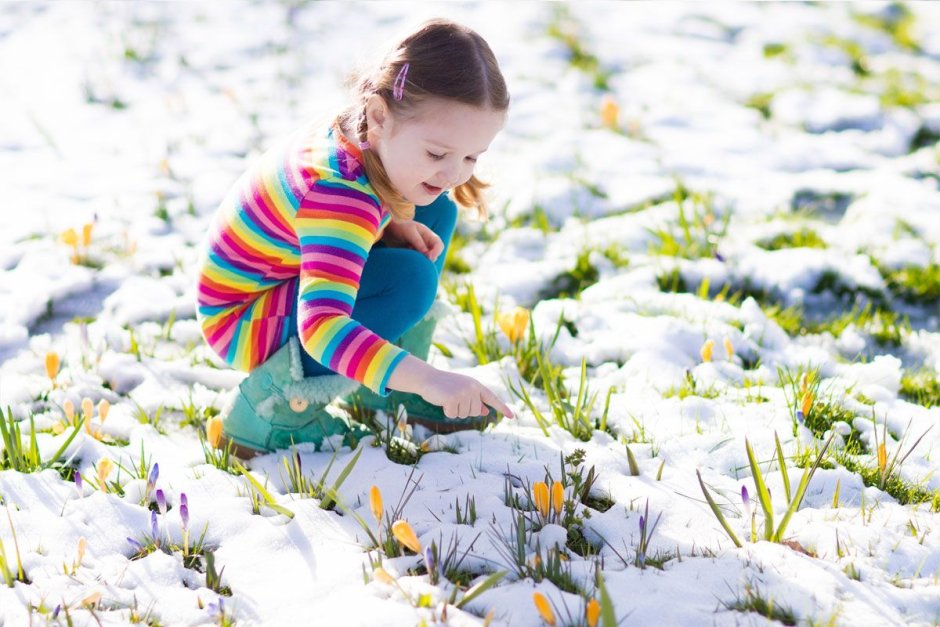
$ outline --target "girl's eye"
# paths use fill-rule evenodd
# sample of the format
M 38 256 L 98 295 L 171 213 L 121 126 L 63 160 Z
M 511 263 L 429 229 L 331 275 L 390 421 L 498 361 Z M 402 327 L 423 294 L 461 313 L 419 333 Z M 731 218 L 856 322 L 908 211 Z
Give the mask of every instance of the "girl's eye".
M 477 162 L 477 158 L 471 157 L 467 157 L 466 160 L 472 163 L 476 163 Z
M 427 154 L 430 158 L 436 161 L 438 161 L 444 158 L 444 155 L 440 154 L 436 154 L 429 151 L 428 150 Z

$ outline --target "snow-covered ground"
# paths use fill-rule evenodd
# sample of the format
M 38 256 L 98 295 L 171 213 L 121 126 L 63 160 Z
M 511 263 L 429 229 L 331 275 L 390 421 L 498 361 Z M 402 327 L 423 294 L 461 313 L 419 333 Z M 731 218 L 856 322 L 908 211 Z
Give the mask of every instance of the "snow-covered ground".
M 940 618 L 940 482 L 934 448 L 940 441 L 936 374 L 940 366 L 940 9 L 936 4 L 836 3 L 236 3 L 7 2 L 0 10 L 0 405 L 49 459 L 74 432 L 63 424 L 65 404 L 110 402 L 107 420 L 93 419 L 100 439 L 80 429 L 60 456 L 84 478 L 79 488 L 63 466 L 21 474 L 0 456 L 0 625 L 61 624 L 464 624 L 540 625 L 533 593 L 549 598 L 559 624 L 588 624 L 584 606 L 605 587 L 616 618 L 626 624 L 764 624 L 767 615 L 804 624 L 936 624 Z M 282 452 L 249 461 L 250 473 L 292 517 L 265 504 L 245 476 L 209 464 L 199 434 L 243 375 L 227 369 L 202 342 L 194 317 L 194 264 L 212 212 L 250 159 L 306 118 L 342 107 L 346 72 L 401 29 L 439 14 L 479 29 L 501 61 L 513 97 L 509 121 L 480 166 L 493 185 L 490 221 L 464 223 L 454 253 L 471 271 L 447 276 L 440 295 L 455 311 L 438 329 L 433 364 L 478 375 L 510 401 L 519 418 L 486 430 L 427 439 L 420 429 L 396 434 L 398 447 L 427 449 L 415 466 L 391 461 L 379 436 L 333 454 L 299 447 L 301 470 L 315 484 L 330 464 L 326 487 L 359 454 L 331 509 L 292 491 Z M 516 306 L 530 308 L 536 335 L 576 396 L 583 359 L 599 428 L 579 439 L 556 424 L 545 427 L 510 388 L 525 387 L 543 413 L 552 416 L 544 392 L 525 381 L 493 314 Z M 834 433 L 833 443 L 779 542 L 753 541 L 740 488 L 757 493 L 744 442 L 752 444 L 781 522 L 788 490 L 773 455 L 779 435 L 794 492 L 806 461 Z M 460 563 L 433 584 L 423 557 L 378 552 L 364 526 L 387 545 L 369 506 L 372 485 L 384 496 L 384 519 L 407 519 L 423 545 L 455 546 Z M 563 524 L 546 524 L 530 499 L 531 484 L 564 475 L 566 504 Z M 468 346 L 475 330 L 466 306 L 466 284 L 473 284 L 494 349 L 483 366 Z M 221 582 L 207 582 L 205 559 L 183 556 L 182 493 L 188 497 L 188 538 L 213 554 Z M 704 499 L 697 470 L 744 546 L 736 548 Z M 467 587 L 498 571 L 508 573 L 478 597 L 461 604 Z M 597 479 L 582 503 L 570 478 L 593 467 Z M 810 371 L 811 400 L 805 423 L 798 419 L 801 374 Z M 878 444 L 887 433 L 885 475 L 894 489 L 880 489 Z M 46 375 L 47 353 L 62 362 L 54 383 Z M 919 374 L 929 392 L 913 399 L 910 376 Z M 97 489 L 99 472 L 111 462 L 108 491 Z M 519 546 L 512 531 L 520 512 L 526 521 Z M 757 535 L 763 536 L 765 514 L 754 503 Z M 76 232 L 77 249 L 62 241 L 68 228 Z M 156 488 L 166 496 L 168 511 L 155 506 Z M 644 549 L 641 532 L 660 519 Z M 920 268 L 924 277 L 897 287 Z

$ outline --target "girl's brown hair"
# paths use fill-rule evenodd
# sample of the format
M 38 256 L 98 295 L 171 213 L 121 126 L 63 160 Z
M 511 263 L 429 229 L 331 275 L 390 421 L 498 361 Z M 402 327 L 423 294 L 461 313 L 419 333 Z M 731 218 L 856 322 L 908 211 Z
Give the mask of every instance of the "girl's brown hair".
M 472 29 L 448 20 L 435 19 L 426 22 L 394 46 L 378 68 L 353 78 L 356 102 L 340 116 L 341 127 L 357 136 L 359 142 L 367 142 L 368 126 L 365 111 L 366 103 L 372 95 L 380 96 L 394 115 L 403 116 L 428 98 L 440 98 L 498 111 L 507 110 L 509 103 L 509 95 L 495 56 L 486 41 Z M 363 151 L 363 167 L 371 185 L 395 218 L 413 219 L 414 206 L 395 190 L 378 155 L 367 149 Z M 486 215 L 486 206 L 482 192 L 487 185 L 474 176 L 453 189 L 454 200 L 463 207 L 476 207 L 482 217 Z M 395 82 L 405 64 L 409 65 L 399 100 L 395 98 Z

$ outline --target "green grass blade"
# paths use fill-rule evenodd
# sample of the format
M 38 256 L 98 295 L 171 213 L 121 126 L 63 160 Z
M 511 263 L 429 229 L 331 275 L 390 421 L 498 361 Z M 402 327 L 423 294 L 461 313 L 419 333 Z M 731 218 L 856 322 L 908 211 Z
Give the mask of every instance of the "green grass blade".
M 765 483 L 753 450 L 749 442 L 746 437 L 746 450 L 755 483 L 758 498 L 765 516 L 765 539 L 770 540 L 774 534 L 773 513 L 770 495 Z
M 597 583 L 599 591 L 599 602 L 601 610 L 600 617 L 600 623 L 601 627 L 617 627 L 618 623 L 613 605 L 612 599 L 603 580 L 600 570 L 597 571 Z
M 320 505 L 322 509 L 329 509 L 331 505 L 335 502 L 335 496 L 343 483 L 356 465 L 362 453 L 363 450 L 360 446 L 355 455 L 340 473 L 327 493 Z
M 737 547 L 741 548 L 742 544 L 735 534 L 707 489 L 701 477 L 700 472 L 696 470 L 697 477 L 703 493 L 708 503 L 714 514 L 730 538 Z
M 628 445 L 626 447 L 627 458 L 631 476 L 640 476 L 640 470 L 636 459 L 632 451 Z
M 791 500 L 791 488 L 784 455 L 783 453 L 781 444 L 777 434 L 775 431 L 775 441 L 778 463 L 781 472 L 786 501 L 789 503 Z
M 269 507 L 275 511 L 286 516 L 292 520 L 295 516 L 293 512 L 278 504 L 273 497 L 261 483 L 249 473 L 248 469 L 241 464 L 237 464 L 236 468 L 253 486 L 264 499 Z

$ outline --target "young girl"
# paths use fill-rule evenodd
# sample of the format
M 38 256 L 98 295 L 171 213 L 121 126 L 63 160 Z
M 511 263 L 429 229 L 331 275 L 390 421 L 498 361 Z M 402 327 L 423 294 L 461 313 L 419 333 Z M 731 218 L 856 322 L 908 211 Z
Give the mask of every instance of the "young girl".
M 481 182 L 473 176 L 474 165 L 504 124 L 509 97 L 495 57 L 485 41 L 469 28 L 444 20 L 432 20 L 393 46 L 380 66 L 358 78 L 354 104 L 329 124 L 306 124 L 281 145 L 265 153 L 233 186 L 215 216 L 199 272 L 197 316 L 208 344 L 233 367 L 250 371 L 223 409 L 223 435 L 241 457 L 311 441 L 318 449 L 325 436 L 345 433 L 349 427 L 324 409 L 336 397 L 391 412 L 403 402 L 411 420 L 441 431 L 479 426 L 496 417 L 494 410 L 512 418 L 512 412 L 492 391 L 471 377 L 434 368 L 426 362 L 434 325 L 432 306 L 457 216 L 457 204 L 485 212 Z

